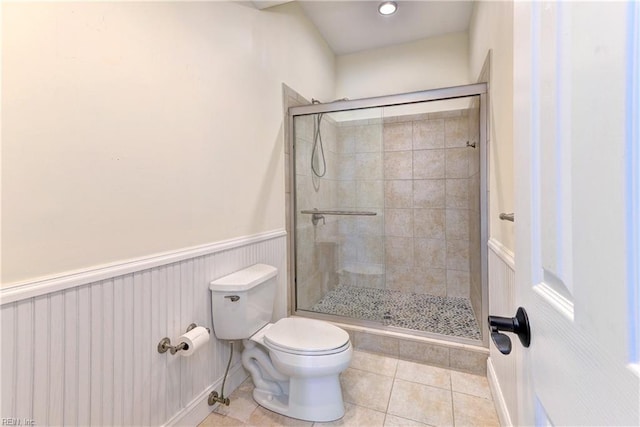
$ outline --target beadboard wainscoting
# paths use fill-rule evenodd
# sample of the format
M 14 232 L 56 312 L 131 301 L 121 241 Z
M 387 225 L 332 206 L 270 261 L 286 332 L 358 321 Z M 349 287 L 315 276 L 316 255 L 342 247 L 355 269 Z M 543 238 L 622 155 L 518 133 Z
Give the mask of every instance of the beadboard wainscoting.
M 487 376 L 491 387 L 499 418 L 502 426 L 513 426 L 512 420 L 517 420 L 517 362 L 520 356 L 521 348 L 518 342 L 513 347 L 512 355 L 504 356 L 490 341 L 490 356 L 487 361 Z M 490 239 L 488 243 L 489 307 L 491 315 L 510 317 L 514 316 L 517 308 L 515 302 L 515 269 L 514 256 L 512 252 L 495 239 Z
M 158 353 L 157 344 L 166 335 L 174 343 L 191 322 L 212 329 L 210 292 L 208 286 L 210 281 L 256 263 L 270 264 L 278 268 L 278 292 L 274 318 L 286 317 L 286 233 L 280 230 L 199 247 L 74 274 L 73 280 L 66 276 L 3 290 L 1 294 L 1 418 L 32 419 L 38 425 L 152 425 L 197 424 L 211 411 L 206 402 L 209 391 L 220 388 L 229 356 L 230 344 L 216 339 L 212 332 L 209 344 L 189 357 Z M 236 352 L 225 388 L 225 396 L 247 377 Z M 83 284 L 77 277 L 88 279 Z

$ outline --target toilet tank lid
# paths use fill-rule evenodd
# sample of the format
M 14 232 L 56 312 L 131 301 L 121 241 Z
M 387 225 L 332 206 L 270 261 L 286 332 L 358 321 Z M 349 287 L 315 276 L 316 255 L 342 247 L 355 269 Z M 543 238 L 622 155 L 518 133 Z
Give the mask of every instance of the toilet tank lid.
M 259 284 L 276 276 L 278 271 L 276 267 L 264 264 L 255 264 L 247 268 L 238 271 L 210 282 L 209 288 L 211 291 L 226 292 L 231 292 L 244 291 L 250 289 Z

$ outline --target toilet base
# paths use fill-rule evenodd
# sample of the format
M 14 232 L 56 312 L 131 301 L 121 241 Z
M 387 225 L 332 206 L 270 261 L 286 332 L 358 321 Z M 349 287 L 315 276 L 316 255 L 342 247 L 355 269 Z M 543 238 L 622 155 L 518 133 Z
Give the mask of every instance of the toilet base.
M 328 422 L 337 420 L 343 417 L 345 412 L 338 374 L 325 377 L 307 378 L 291 378 L 289 385 L 289 395 L 282 394 L 276 395 L 268 391 L 255 388 L 253 392 L 254 400 L 261 406 L 274 412 L 293 418 L 315 422 Z
M 242 354 L 242 365 L 250 374 L 255 386 L 253 393 L 254 400 L 265 408 L 288 417 L 315 422 L 326 422 L 338 420 L 343 417 L 345 412 L 339 376 L 349 365 L 354 351 L 348 341 L 338 352 L 319 355 L 294 354 L 271 349 L 264 345 L 264 330 L 271 326 L 268 325 L 249 338 L 242 341 L 245 348 Z

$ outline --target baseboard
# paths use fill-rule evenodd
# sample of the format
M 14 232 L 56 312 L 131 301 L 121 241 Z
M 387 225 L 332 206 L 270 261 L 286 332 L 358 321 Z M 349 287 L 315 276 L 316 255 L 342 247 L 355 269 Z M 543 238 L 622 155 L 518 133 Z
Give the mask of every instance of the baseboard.
M 509 412 L 495 371 L 491 357 L 487 358 L 487 377 L 491 390 L 494 402 L 500 423 L 501 426 L 513 426 Z
M 219 403 L 212 406 L 208 406 L 208 397 L 212 390 L 219 390 L 222 384 L 223 378 L 221 378 L 207 388 L 195 398 L 184 408 L 165 423 L 164 426 L 196 426 L 200 423 L 216 408 L 220 405 Z M 241 363 L 237 363 L 235 366 L 231 367 L 228 377 L 225 383 L 225 396 L 230 395 L 248 376 Z

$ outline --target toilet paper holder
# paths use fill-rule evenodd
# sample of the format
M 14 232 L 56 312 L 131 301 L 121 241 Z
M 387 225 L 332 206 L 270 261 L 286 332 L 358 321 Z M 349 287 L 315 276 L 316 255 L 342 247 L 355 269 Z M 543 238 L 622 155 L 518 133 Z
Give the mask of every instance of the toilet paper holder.
M 169 337 L 164 337 L 159 343 L 157 347 L 158 352 L 162 354 L 168 351 L 173 355 L 177 353 L 178 351 L 182 350 L 186 350 L 188 347 L 186 343 L 182 342 L 175 346 L 171 345 L 171 341 Z M 197 326 L 194 322 L 187 327 L 186 331 L 187 333 L 197 327 Z M 208 333 L 210 333 L 210 329 L 206 328 Z

